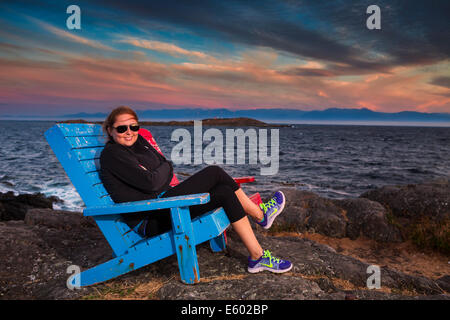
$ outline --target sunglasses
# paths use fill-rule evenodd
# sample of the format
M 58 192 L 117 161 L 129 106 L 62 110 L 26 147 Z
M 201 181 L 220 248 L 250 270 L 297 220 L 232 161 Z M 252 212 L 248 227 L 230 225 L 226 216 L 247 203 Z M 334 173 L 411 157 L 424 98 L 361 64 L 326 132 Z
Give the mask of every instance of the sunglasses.
M 125 133 L 128 129 L 128 128 L 132 131 L 137 132 L 140 128 L 141 127 L 137 124 L 134 124 L 130 125 L 121 125 L 116 127 L 112 127 L 118 132 L 116 133 Z

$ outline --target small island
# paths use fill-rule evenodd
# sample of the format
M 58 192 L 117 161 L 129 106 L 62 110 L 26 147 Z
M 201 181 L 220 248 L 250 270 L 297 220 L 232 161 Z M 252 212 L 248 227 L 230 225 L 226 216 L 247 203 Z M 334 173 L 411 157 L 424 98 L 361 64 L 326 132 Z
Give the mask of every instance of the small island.
M 290 127 L 290 125 L 284 124 L 269 124 L 255 119 L 243 117 L 237 118 L 216 118 L 202 119 L 202 126 L 218 126 L 241 127 Z M 194 126 L 194 120 L 189 120 L 187 121 L 140 121 L 140 124 L 144 126 Z M 102 124 L 102 121 L 87 121 L 83 119 L 76 119 L 74 120 L 69 120 L 59 121 L 59 123 L 89 123 Z

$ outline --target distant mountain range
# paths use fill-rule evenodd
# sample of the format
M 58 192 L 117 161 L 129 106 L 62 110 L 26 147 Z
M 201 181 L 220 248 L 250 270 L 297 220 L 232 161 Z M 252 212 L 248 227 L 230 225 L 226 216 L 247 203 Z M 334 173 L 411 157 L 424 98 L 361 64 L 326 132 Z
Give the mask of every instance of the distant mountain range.
M 264 121 L 270 120 L 270 122 L 287 120 L 290 122 L 297 120 L 320 121 L 393 121 L 400 122 L 404 121 L 417 122 L 450 122 L 450 113 L 426 113 L 411 111 L 405 111 L 394 113 L 389 113 L 372 111 L 366 108 L 358 109 L 347 109 L 331 108 L 319 111 L 307 111 L 288 109 L 261 109 L 243 110 L 215 109 L 202 109 L 198 108 L 194 109 L 183 108 L 181 109 L 165 109 L 143 110 L 135 110 L 141 120 L 163 119 L 168 120 L 183 119 L 187 119 L 191 120 L 213 118 L 229 118 L 246 117 Z M 77 113 L 60 116 L 67 119 L 88 119 L 97 118 L 104 119 L 108 115 L 105 113 Z
M 411 111 L 405 111 L 394 113 L 378 112 L 370 110 L 366 108 L 358 109 L 353 109 L 331 108 L 319 111 L 307 111 L 291 109 L 283 109 L 279 108 L 271 109 L 263 109 L 231 110 L 223 108 L 218 109 L 184 108 L 177 109 L 158 109 L 136 110 L 140 120 L 155 121 L 198 120 L 216 118 L 250 118 L 270 123 L 292 123 L 306 121 L 319 121 L 332 122 L 336 121 L 385 122 L 433 122 L 450 123 L 450 113 L 426 113 Z M 50 116 L 30 115 L 26 116 L 6 115 L 0 115 L 0 118 L 14 119 L 42 119 L 42 118 L 63 120 L 74 119 L 103 120 L 108 114 L 103 112 L 91 113 L 80 112 L 82 113 L 69 114 Z

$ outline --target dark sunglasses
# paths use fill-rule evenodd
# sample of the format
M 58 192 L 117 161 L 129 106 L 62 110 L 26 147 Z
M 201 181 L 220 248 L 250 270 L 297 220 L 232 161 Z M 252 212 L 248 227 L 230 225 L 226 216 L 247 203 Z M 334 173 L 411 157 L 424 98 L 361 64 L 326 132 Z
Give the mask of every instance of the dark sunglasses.
M 122 125 L 115 127 L 113 127 L 117 132 L 121 134 L 121 133 L 125 133 L 128 129 L 128 128 L 132 131 L 137 132 L 140 128 L 141 127 L 137 124 L 133 124 L 131 125 Z

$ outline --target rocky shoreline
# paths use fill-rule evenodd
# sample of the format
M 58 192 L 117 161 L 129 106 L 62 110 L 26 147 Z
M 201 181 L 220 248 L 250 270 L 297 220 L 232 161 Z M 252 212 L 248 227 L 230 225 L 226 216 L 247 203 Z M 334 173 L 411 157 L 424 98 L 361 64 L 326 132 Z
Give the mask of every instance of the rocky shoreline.
M 366 192 L 359 197 L 340 200 L 325 198 L 311 192 L 288 188 L 282 189 L 288 200 L 284 212 L 275 222 L 269 233 L 254 225 L 257 237 L 264 248 L 269 248 L 278 256 L 289 259 L 295 264 L 291 272 L 281 275 L 265 273 L 253 275 L 246 271 L 247 252 L 231 228 L 228 232 L 228 247 L 226 253 L 212 253 L 206 243 L 197 247 L 202 282 L 190 287 L 179 282 L 177 259 L 173 256 L 102 284 L 77 290 L 70 290 L 66 287 L 67 267 L 77 264 L 83 270 L 110 259 L 112 252 L 92 219 L 76 212 L 52 210 L 52 204 L 60 200 L 55 197 L 47 198 L 41 194 L 28 195 L 0 194 L 0 299 L 248 299 L 330 299 L 334 300 L 357 299 L 450 299 L 450 227 L 450 180 L 445 179 L 428 183 L 383 187 Z M 381 269 L 381 289 L 367 289 L 367 268 L 375 263 Z

